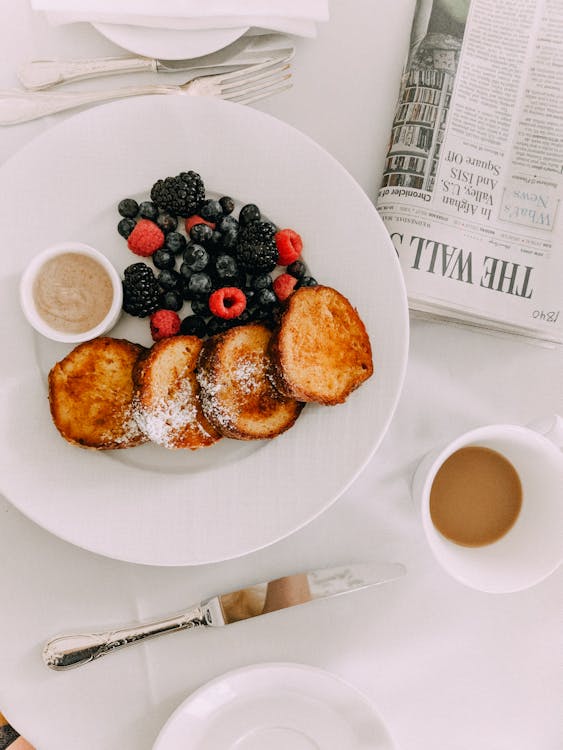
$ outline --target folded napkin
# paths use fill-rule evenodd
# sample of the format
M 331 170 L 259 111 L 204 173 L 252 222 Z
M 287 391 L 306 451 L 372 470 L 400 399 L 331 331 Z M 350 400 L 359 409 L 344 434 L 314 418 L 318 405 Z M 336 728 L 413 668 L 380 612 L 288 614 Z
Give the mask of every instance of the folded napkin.
M 127 0 L 31 0 L 32 9 L 46 13 L 50 23 L 57 25 L 78 22 L 121 24 L 163 29 L 188 30 L 218 29 L 250 27 L 303 36 L 315 36 L 317 23 L 329 20 L 328 0 L 205 0 L 137 0 L 134 4 Z

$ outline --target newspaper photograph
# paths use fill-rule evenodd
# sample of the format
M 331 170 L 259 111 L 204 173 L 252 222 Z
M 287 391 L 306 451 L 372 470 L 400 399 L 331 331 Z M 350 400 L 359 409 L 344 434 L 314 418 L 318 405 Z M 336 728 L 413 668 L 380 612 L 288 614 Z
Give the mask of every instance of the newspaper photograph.
M 563 0 L 418 0 L 376 206 L 391 236 L 403 269 L 411 310 L 421 314 L 562 344 L 563 340 L 563 220 L 561 204 L 563 180 Z

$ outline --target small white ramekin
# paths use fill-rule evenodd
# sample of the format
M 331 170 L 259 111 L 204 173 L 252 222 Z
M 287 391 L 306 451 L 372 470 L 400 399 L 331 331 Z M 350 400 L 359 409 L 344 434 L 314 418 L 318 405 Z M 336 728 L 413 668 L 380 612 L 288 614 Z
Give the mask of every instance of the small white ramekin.
M 123 297 L 122 284 L 119 274 L 109 260 L 101 252 L 90 246 L 80 242 L 69 241 L 52 245 L 35 256 L 29 264 L 22 275 L 20 282 L 20 303 L 24 314 L 31 326 L 39 333 L 52 340 L 67 343 L 79 343 L 95 338 L 108 332 L 116 323 L 121 313 Z M 40 315 L 36 307 L 33 294 L 34 283 L 40 270 L 46 262 L 59 255 L 69 253 L 82 254 L 95 260 L 106 270 L 112 283 L 113 297 L 112 304 L 105 318 L 96 326 L 86 331 L 78 333 L 63 332 L 49 326 Z

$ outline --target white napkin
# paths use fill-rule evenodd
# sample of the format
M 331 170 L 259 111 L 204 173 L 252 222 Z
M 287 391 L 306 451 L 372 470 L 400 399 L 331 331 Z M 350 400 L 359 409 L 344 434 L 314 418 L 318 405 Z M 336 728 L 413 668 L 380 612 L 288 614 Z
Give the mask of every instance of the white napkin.
M 329 20 L 328 0 L 205 0 L 137 0 L 133 3 L 129 0 L 31 0 L 31 5 L 34 10 L 46 12 L 49 22 L 56 25 L 78 22 L 123 24 L 153 28 L 191 30 L 251 27 L 303 36 L 316 36 L 316 23 Z

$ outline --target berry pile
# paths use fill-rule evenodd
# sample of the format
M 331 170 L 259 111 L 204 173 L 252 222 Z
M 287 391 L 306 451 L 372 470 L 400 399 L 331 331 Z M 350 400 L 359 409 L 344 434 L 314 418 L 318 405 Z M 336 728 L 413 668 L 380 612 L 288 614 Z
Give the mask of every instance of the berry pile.
M 150 317 L 151 333 L 154 340 L 179 333 L 207 337 L 244 323 L 259 321 L 271 326 L 275 324 L 281 305 L 296 288 L 317 284 L 300 258 L 303 245 L 301 238 L 293 229 L 280 229 L 263 217 L 257 204 L 243 205 L 236 219 L 234 199 L 226 195 L 217 199 L 206 197 L 204 184 L 199 174 L 190 171 L 159 180 L 151 187 L 150 200 L 139 202 L 131 198 L 122 199 L 117 207 L 121 218 L 116 229 L 126 239 L 129 249 L 146 261 L 134 263 L 125 269 L 123 283 L 125 312 L 138 317 Z

